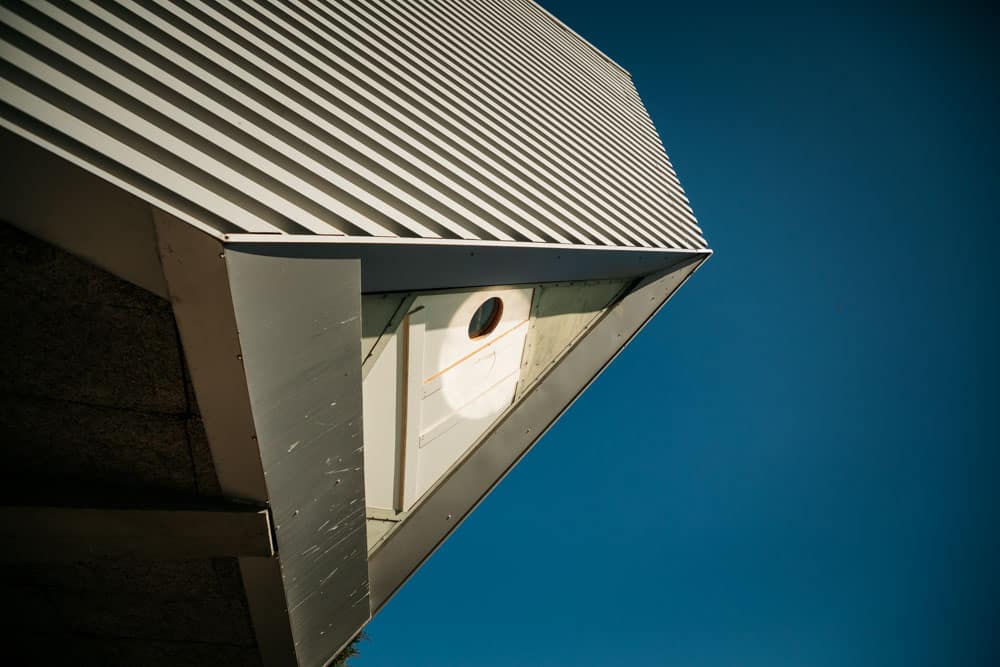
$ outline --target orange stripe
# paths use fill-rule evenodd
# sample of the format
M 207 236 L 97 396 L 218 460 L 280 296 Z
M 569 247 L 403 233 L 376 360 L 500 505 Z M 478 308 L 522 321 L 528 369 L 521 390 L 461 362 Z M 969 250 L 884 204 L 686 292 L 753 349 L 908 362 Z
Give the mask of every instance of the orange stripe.
M 529 319 L 525 319 L 488 343 L 479 347 L 443 369 L 422 381 L 425 384 L 449 371 L 468 359 L 497 342 L 505 336 L 517 329 L 523 325 L 529 322 Z

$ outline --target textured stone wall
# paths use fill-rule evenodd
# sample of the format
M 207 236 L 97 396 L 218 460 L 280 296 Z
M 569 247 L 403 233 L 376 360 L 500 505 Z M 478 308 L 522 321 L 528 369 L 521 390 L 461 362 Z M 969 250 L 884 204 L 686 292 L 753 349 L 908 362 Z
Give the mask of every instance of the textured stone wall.
M 4 458 L 0 480 L 4 504 L 140 507 L 193 502 L 220 494 L 208 446 L 187 374 L 169 302 L 0 222 L 0 435 Z M 53 564 L 9 564 L 0 570 L 0 595 L 16 613 L 2 626 L 24 653 L 16 664 L 173 665 L 258 665 L 259 661 L 236 559 L 163 561 L 109 560 Z
M 218 493 L 211 461 L 193 395 L 188 385 L 177 332 L 168 302 L 3 223 L 0 227 L 0 343 L 0 433 L 6 442 L 3 493 L 36 497 L 40 503 L 50 497 L 72 496 L 75 500 L 112 499 L 192 498 Z

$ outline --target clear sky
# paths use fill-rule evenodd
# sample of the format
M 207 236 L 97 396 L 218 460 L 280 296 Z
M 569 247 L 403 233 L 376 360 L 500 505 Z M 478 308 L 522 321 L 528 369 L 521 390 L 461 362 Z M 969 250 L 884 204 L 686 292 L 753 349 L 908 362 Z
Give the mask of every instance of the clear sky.
M 1000 21 L 952 3 L 908 9 L 867 3 L 835 10 L 743 3 L 547 0 L 542 4 L 631 71 L 716 254 L 369 626 L 357 667 L 649 665 L 943 666 L 1000 664 L 1000 418 L 1000 268 L 997 51 Z

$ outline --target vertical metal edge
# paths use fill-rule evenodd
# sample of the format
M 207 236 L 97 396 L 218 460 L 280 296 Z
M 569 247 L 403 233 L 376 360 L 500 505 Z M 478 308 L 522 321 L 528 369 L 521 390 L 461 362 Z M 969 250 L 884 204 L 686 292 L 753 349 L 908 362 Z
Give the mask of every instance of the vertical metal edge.
M 222 492 L 227 497 L 266 505 L 268 498 L 257 443 L 228 275 L 221 242 L 162 211 L 154 209 L 153 216 L 159 250 L 171 303 Z
M 677 265 L 641 280 L 634 290 L 613 306 L 543 379 L 537 383 L 513 409 L 499 421 L 462 462 L 408 513 L 407 517 L 370 557 L 369 568 L 371 579 L 373 612 L 377 613 L 522 458 L 660 309 L 710 256 L 706 254 L 680 261 Z
M 296 658 L 302 667 L 320 667 L 334 657 L 371 619 L 365 509 L 361 364 L 361 272 L 359 259 L 323 259 L 272 255 L 265 251 L 225 247 L 225 258 L 254 424 L 274 525 L 280 575 Z
M 400 340 L 398 344 L 401 350 L 399 357 L 399 367 L 398 372 L 402 378 L 407 379 L 399 394 L 398 418 L 400 423 L 400 437 L 397 446 L 397 475 L 393 510 L 400 512 L 405 510 L 407 467 L 407 449 L 406 445 L 411 422 L 409 415 L 411 395 L 408 378 L 410 378 L 410 315 L 408 311 L 402 319 L 399 331 Z M 408 310 L 411 304 L 407 304 Z
M 223 247 L 219 240 L 154 207 L 152 216 L 167 289 L 222 493 L 230 498 L 266 507 L 269 502 L 255 430 Z M 290 667 L 297 664 L 278 558 L 241 557 L 239 564 L 250 616 L 263 664 L 267 667 Z
M 403 353 L 405 357 L 405 366 L 401 367 L 403 381 L 400 388 L 402 410 L 405 417 L 401 431 L 400 439 L 399 490 L 400 496 L 398 501 L 399 511 L 407 511 L 416 499 L 418 462 L 417 452 L 420 439 L 420 412 L 422 388 L 421 375 L 417 369 L 423 368 L 424 360 L 423 355 L 426 326 L 425 312 L 418 308 L 411 310 L 404 320 L 403 329 Z

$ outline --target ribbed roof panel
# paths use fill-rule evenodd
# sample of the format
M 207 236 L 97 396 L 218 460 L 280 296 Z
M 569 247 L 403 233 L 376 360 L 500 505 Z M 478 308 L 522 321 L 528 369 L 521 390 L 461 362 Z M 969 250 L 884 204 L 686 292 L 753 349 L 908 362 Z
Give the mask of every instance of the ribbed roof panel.
M 6 2 L 0 9 L 0 124 L 188 220 L 220 232 L 398 237 L 699 249 L 707 247 L 680 184 L 628 74 L 530 0 L 399 0 L 150 2 L 76 0 L 55 4 Z

